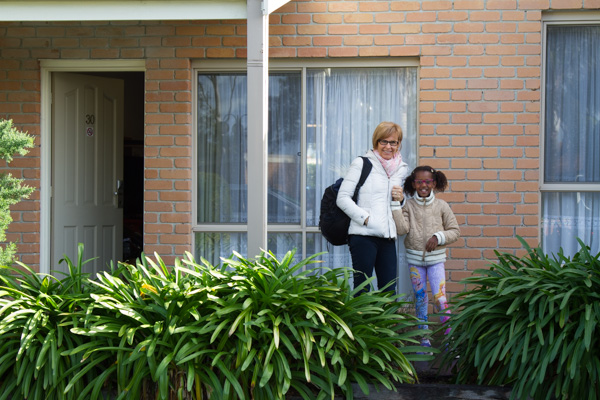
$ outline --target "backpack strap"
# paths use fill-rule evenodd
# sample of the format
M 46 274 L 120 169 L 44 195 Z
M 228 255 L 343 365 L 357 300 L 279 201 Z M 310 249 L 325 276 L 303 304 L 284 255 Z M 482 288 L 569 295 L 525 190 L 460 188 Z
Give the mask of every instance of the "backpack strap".
M 356 202 L 358 198 L 358 194 L 360 189 L 363 185 L 366 180 L 372 169 L 372 164 L 370 160 L 366 157 L 364 156 L 360 156 L 363 160 L 363 165 L 361 173 L 361 175 L 357 184 L 352 199 Z

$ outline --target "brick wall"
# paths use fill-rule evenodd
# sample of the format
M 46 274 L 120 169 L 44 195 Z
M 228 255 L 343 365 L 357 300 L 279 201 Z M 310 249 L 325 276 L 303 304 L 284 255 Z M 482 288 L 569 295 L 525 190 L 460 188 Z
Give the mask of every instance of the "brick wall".
M 189 55 L 177 57 L 178 50 L 187 50 L 192 40 L 192 36 L 176 34 L 180 30 L 187 31 L 189 26 L 182 27 L 174 26 L 167 27 L 159 25 L 150 30 L 156 35 L 139 39 L 153 44 L 144 50 L 146 54 L 151 53 L 154 58 L 147 58 L 146 67 L 145 146 L 144 159 L 145 170 L 144 211 L 144 244 L 146 253 L 151 254 L 156 251 L 170 263 L 175 256 L 182 256 L 184 252 L 192 250 L 191 224 L 192 134 L 192 122 L 191 69 Z M 176 46 L 186 46 L 186 49 L 180 49 Z
M 447 173 L 450 183 L 449 192 L 441 196 L 449 201 L 461 224 L 463 236 L 450 250 L 448 290 L 453 293 L 461 288 L 457 283 L 474 269 L 485 266 L 495 250 L 519 252 L 521 247 L 515 236 L 520 235 L 537 246 L 539 218 L 539 157 L 542 12 L 549 10 L 600 10 L 600 0 L 467 0 L 445 1 L 342 1 L 294 0 L 270 16 L 270 54 L 272 58 L 416 57 L 420 58 L 419 151 L 420 163 L 431 165 Z M 0 23 L 0 117 L 12 118 L 18 127 L 39 136 L 40 87 L 38 59 L 79 59 L 142 58 L 146 60 L 145 175 L 145 252 L 157 251 L 169 259 L 191 249 L 191 116 L 192 108 L 190 59 L 215 58 L 245 58 L 245 21 L 157 22 L 136 22 L 110 23 Z M 9 239 L 18 243 L 23 262 L 34 265 L 39 261 L 39 195 L 37 191 L 31 199 L 14 207 L 14 220 Z M 40 149 L 36 148 L 28 156 L 11 163 L 11 170 L 27 179 L 29 184 L 39 187 Z
M 6 35 L 5 23 L 0 28 L 0 118 L 12 119 L 16 128 L 36 136 L 34 148 L 30 149 L 26 157 L 16 156 L 7 168 L 5 161 L 0 162 L 1 171 L 25 180 L 25 184 L 39 189 L 40 175 L 40 149 L 39 145 L 40 101 L 40 85 L 37 61 L 30 59 L 30 51 L 20 48 L 21 40 L 18 36 L 31 34 L 35 29 L 13 25 L 15 37 L 11 38 Z M 40 224 L 40 193 L 36 190 L 30 195 L 29 199 L 21 202 L 11 207 L 13 221 L 6 236 L 8 241 L 15 242 L 18 246 L 18 254 L 23 262 L 30 263 L 35 267 L 39 260 Z

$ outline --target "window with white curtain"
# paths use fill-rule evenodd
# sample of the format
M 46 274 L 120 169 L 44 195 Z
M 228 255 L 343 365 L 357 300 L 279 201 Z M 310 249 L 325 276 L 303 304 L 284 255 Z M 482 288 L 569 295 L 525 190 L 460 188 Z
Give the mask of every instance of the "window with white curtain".
M 404 132 L 402 156 L 412 169 L 417 164 L 417 66 L 345 67 L 318 66 L 313 63 L 301 67 L 298 61 L 280 69 L 271 65 L 269 80 L 268 193 L 268 250 L 279 256 L 292 249 L 296 249 L 298 258 L 326 251 L 321 258 L 325 267 L 351 267 L 348 246 L 335 247 L 327 244 L 318 229 L 321 196 L 324 189 L 345 173 L 353 159 L 370 149 L 373 130 L 382 121 L 398 122 Z M 247 247 L 247 214 L 253 211 L 247 209 L 246 163 L 247 159 L 246 77 L 244 69 L 219 72 L 219 68 L 198 68 L 197 75 L 196 193 L 195 250 L 197 258 L 203 257 L 215 264 L 235 251 L 245 255 Z M 411 288 L 404 262 L 403 240 L 398 240 L 402 274 L 406 273 L 398 290 L 410 294 Z
M 600 63 L 600 26 L 580 22 L 576 24 L 548 23 L 546 27 L 543 140 L 542 203 L 541 234 L 542 247 L 546 253 L 557 253 L 561 247 L 565 254 L 570 256 L 579 250 L 578 237 L 596 254 L 600 251 Z

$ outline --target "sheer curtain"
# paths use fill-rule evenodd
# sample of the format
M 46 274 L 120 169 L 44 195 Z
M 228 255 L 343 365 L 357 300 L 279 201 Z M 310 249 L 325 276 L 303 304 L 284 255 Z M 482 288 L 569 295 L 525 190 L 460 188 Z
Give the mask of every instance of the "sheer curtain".
M 197 224 L 238 224 L 247 222 L 247 209 L 246 162 L 247 142 L 246 138 L 247 126 L 246 104 L 247 82 L 245 73 L 227 73 L 225 74 L 200 74 L 198 78 L 197 155 Z M 195 253 L 197 258 L 203 257 L 215 265 L 220 263 L 220 257 L 228 257 L 235 251 L 245 254 L 247 247 L 247 233 L 225 232 L 196 232 L 195 237 Z
M 571 255 L 579 249 L 578 237 L 595 252 L 599 252 L 600 194 L 596 192 L 584 191 L 586 184 L 600 183 L 600 158 L 598 154 L 600 147 L 600 26 L 550 26 L 548 30 L 547 50 L 545 131 L 544 178 L 544 184 L 571 184 L 559 192 L 542 192 L 542 247 L 549 253 L 555 253 L 562 247 L 567 255 Z
M 197 224 L 247 224 L 247 114 L 247 79 L 245 73 L 227 73 L 218 74 L 198 74 L 198 149 Z M 268 219 L 270 224 L 284 223 L 300 225 L 301 215 L 300 192 L 301 154 L 301 72 L 269 74 L 268 199 Z M 247 235 L 243 233 L 216 233 L 209 232 L 196 234 L 196 253 L 218 264 L 220 256 L 229 256 L 233 250 L 245 254 L 247 247 Z M 301 241 L 293 241 L 298 235 L 269 235 L 269 247 L 284 252 L 295 247 L 301 249 Z
M 268 167 L 268 222 L 270 226 L 290 224 L 297 226 L 301 225 L 301 193 L 302 139 L 301 119 L 302 101 L 301 72 L 287 72 L 269 73 L 269 136 L 268 150 L 269 154 Z M 302 256 L 302 234 L 295 232 L 269 232 L 267 236 L 267 249 L 272 252 L 280 259 L 290 250 L 296 249 L 295 260 L 299 261 Z
M 270 73 L 269 78 L 269 127 L 268 150 L 269 154 L 268 167 L 268 223 L 301 224 L 301 208 L 300 199 L 301 181 L 301 104 L 302 95 L 300 71 L 292 73 Z
M 416 115 L 416 93 L 417 77 L 415 68 L 387 68 L 327 69 L 310 69 L 307 73 L 307 141 L 309 157 L 308 162 L 307 225 L 312 226 L 318 225 L 321 195 L 324 189 L 339 177 L 344 175 L 347 168 L 355 157 L 362 155 L 372 147 L 371 138 L 375 128 L 381 121 L 392 121 L 398 123 L 403 130 L 402 155 L 411 168 L 415 167 L 417 126 Z M 351 260 L 347 246 L 336 247 L 328 246 L 325 240 L 318 234 L 306 240 L 310 252 L 329 251 L 325 259 L 327 267 L 351 267 Z M 403 237 L 398 240 L 400 261 L 398 290 L 402 293 L 411 293 L 411 286 L 404 256 Z
M 198 133 L 197 154 L 198 175 L 197 223 L 247 223 L 247 196 L 246 179 L 247 125 L 246 104 L 247 82 L 245 74 L 228 74 L 198 75 L 198 108 L 197 129 Z

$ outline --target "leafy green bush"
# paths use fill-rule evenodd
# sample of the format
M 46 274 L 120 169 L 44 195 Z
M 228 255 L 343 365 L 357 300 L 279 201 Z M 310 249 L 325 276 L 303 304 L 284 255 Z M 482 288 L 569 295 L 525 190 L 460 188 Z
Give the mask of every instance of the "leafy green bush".
M 520 238 L 528 253 L 522 258 L 496 252 L 498 259 L 488 270 L 476 270 L 475 275 L 462 281 L 473 288 L 462 293 L 452 303 L 452 315 L 448 322 L 452 327 L 452 335 L 447 341 L 449 348 L 442 360 L 445 366 L 454 365 L 458 382 L 513 386 L 512 397 L 524 399 L 530 396 L 536 399 L 547 398 L 596 399 L 600 393 L 600 269 L 599 254 L 593 257 L 580 239 L 581 250 L 569 259 L 561 251 L 555 256 L 545 255 L 540 248 L 532 249 Z
M 81 357 L 63 354 L 64 349 L 74 348 L 86 342 L 90 342 L 88 338 L 72 333 L 70 328 L 77 324 L 70 315 L 82 309 L 91 299 L 89 295 L 94 288 L 89 283 L 85 275 L 81 273 L 83 248 L 80 244 L 78 261 L 74 265 L 69 258 L 65 259 L 70 273 L 60 280 L 50 275 L 38 274 L 19 262 L 21 268 L 1 267 L 9 274 L 0 274 L 0 400 L 9 399 L 75 399 L 83 392 L 90 375 L 97 375 L 104 367 L 99 363 L 104 360 L 96 359 L 96 364 L 89 362 L 82 362 Z M 72 380 L 77 382 L 69 388 L 67 387 Z
M 0 242 L 4 242 L 6 238 L 5 232 L 12 220 L 10 213 L 10 206 L 15 204 L 27 197 L 33 192 L 34 188 L 22 185 L 23 180 L 12 176 L 11 174 L 0 174 Z M 5 160 L 7 164 L 12 161 L 14 154 L 24 155 L 28 153 L 27 148 L 32 148 L 34 141 L 33 137 L 14 128 L 12 124 L 12 120 L 0 120 L 0 159 Z M 9 243 L 4 248 L 0 248 L 0 265 L 12 265 L 17 246 L 13 243 Z
M 294 265 L 292 251 L 280 260 L 269 253 L 251 261 L 237 255 L 216 268 L 204 260 L 197 264 L 190 254 L 169 269 L 157 255 L 155 263 L 149 258 L 135 266 L 123 264 L 118 273 L 102 273 L 94 283 L 101 290 L 81 313 L 82 325 L 72 331 L 107 343 L 104 347 L 86 343 L 66 353 L 81 354 L 87 360 L 109 352 L 115 362 L 88 385 L 98 388 L 114 379 L 120 399 L 151 398 L 168 398 L 175 393 L 178 398 L 249 399 L 283 399 L 290 389 L 306 399 L 333 397 L 336 392 L 352 397 L 352 382 L 357 382 L 366 394 L 369 389 L 368 384 L 382 385 L 394 391 L 394 382 L 413 382 L 417 377 L 409 360 L 428 358 L 414 353 L 423 349 L 414 345 L 422 332 L 414 328 L 420 323 L 414 317 L 397 312 L 404 304 L 389 292 L 374 291 L 357 296 L 348 283 L 348 269 L 319 271 L 307 267 L 316 262 L 315 255 Z

